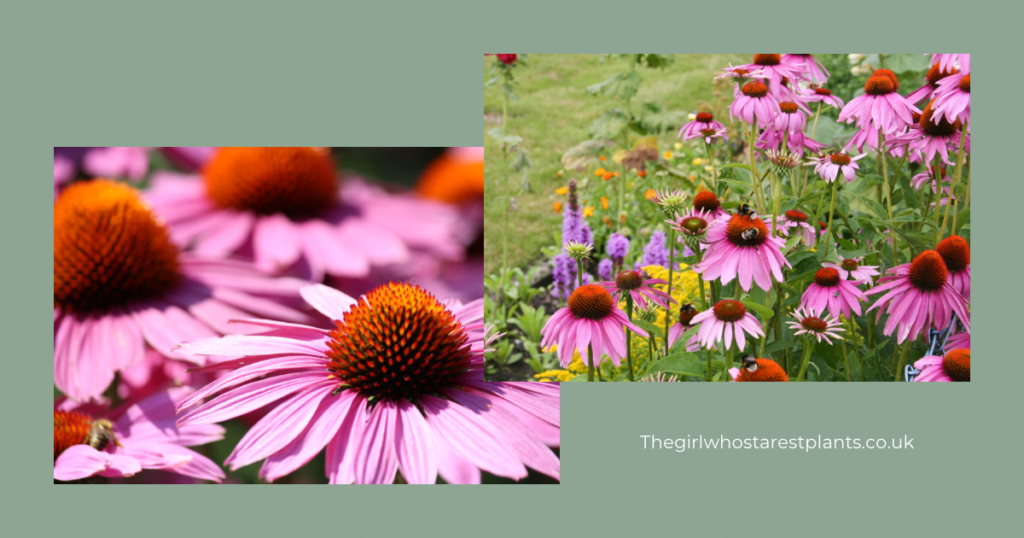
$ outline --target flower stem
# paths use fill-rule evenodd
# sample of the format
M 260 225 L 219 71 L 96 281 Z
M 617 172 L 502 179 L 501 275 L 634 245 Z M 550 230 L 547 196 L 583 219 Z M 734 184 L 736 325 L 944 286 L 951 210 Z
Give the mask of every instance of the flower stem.
M 843 355 L 848 376 L 848 380 L 852 382 L 853 380 L 852 371 L 847 353 L 846 343 L 844 339 L 842 342 Z
M 705 350 L 705 352 L 707 363 L 707 381 L 710 382 L 712 381 L 712 354 L 709 350 Z
M 757 118 L 755 113 L 753 116 L 753 122 L 750 126 L 749 157 L 750 157 L 751 175 L 752 184 L 759 213 L 764 213 L 764 208 L 765 204 L 763 200 L 763 193 L 760 193 L 760 182 L 755 157 L 755 139 L 757 131 Z
M 626 339 L 626 355 L 629 378 L 631 382 L 635 381 L 632 361 L 631 356 L 631 342 L 630 331 L 628 328 L 624 328 Z M 633 305 L 633 300 L 631 294 L 625 292 L 627 317 L 631 323 L 632 321 Z
M 814 123 L 812 128 L 811 137 L 813 139 L 816 131 L 816 127 L 822 106 L 822 101 L 819 102 L 815 116 Z
M 949 216 L 950 208 L 953 204 L 952 198 L 955 196 L 955 189 L 961 176 L 964 163 L 964 149 L 967 125 L 961 129 L 961 136 L 958 151 L 956 172 L 954 176 L 952 185 L 950 189 L 950 198 L 947 202 L 947 206 L 939 232 L 939 239 L 942 239 L 945 233 L 946 224 Z M 955 225 L 955 214 L 954 216 L 954 227 Z M 953 229 L 949 230 L 952 234 Z
M 593 359 L 593 354 L 592 345 L 588 345 L 588 351 L 587 349 L 588 357 L 588 382 L 594 382 L 594 377 L 595 369 Z
M 578 287 L 583 287 L 583 273 L 582 268 L 583 266 L 582 259 L 577 259 L 577 265 Z
M 667 288 L 669 297 L 671 297 L 672 291 L 674 263 L 675 243 L 675 233 L 674 229 L 670 228 L 669 233 L 669 255 L 670 261 L 669 265 L 668 284 Z M 665 355 L 667 356 L 669 351 L 668 338 L 668 333 L 671 322 L 671 310 L 670 303 L 666 301 L 666 313 L 664 339 L 665 341 Z
M 908 341 L 905 345 L 899 347 L 903 348 L 901 350 L 899 361 L 895 373 L 895 377 L 894 381 L 897 382 L 900 380 L 902 370 L 903 370 L 906 360 L 906 355 L 910 346 Z
M 711 145 L 705 142 L 706 154 L 707 152 L 709 166 L 712 168 L 710 173 L 711 175 L 712 190 L 717 197 L 716 170 L 714 166 L 714 161 L 711 149 Z
M 887 171 L 886 153 L 884 149 L 885 136 L 880 129 L 879 134 L 878 154 L 882 164 L 882 176 L 885 190 L 888 216 L 890 223 L 890 230 L 893 246 L 893 255 L 894 265 L 898 265 L 898 255 L 895 226 L 892 223 L 893 214 L 891 204 L 891 191 Z
M 708 306 L 707 300 L 705 296 L 705 287 L 703 279 L 701 273 L 697 273 L 699 285 L 700 293 L 700 301 L 702 310 L 706 310 Z M 697 258 L 697 262 L 698 264 L 702 261 L 703 255 L 698 244 L 695 254 Z
M 932 196 L 935 206 L 934 211 L 933 241 L 938 244 L 941 234 L 939 226 L 940 223 L 939 218 L 941 212 L 939 203 L 941 198 L 942 190 L 942 174 L 940 166 L 940 157 L 937 153 L 932 161 L 933 167 L 933 176 L 935 179 L 934 191 Z
M 733 359 L 735 348 L 731 346 L 727 349 L 726 356 L 725 367 L 725 371 L 728 372 L 733 366 Z
M 969 208 L 971 180 L 970 159 L 970 155 L 968 154 L 966 161 L 967 172 L 968 176 L 967 185 L 967 190 L 965 198 L 965 208 Z
M 829 219 L 828 220 L 826 234 L 822 234 L 826 241 L 828 241 L 828 236 L 831 235 L 837 237 L 834 231 L 833 223 L 837 188 L 839 177 L 838 177 L 832 181 L 832 189 Z M 830 243 L 823 246 L 826 252 L 833 247 Z M 838 241 L 836 238 L 836 244 Z
M 813 345 L 810 343 L 809 338 L 805 338 L 805 348 L 804 355 L 802 360 L 800 369 L 797 377 L 797 381 L 803 381 L 813 348 Z

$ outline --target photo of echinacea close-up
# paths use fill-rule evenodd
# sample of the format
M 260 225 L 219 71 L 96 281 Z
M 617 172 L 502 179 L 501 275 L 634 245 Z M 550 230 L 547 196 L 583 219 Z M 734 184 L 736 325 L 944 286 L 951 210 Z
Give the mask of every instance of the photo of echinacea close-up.
M 484 148 L 166 147 L 58 147 L 54 151 L 54 483 L 409 484 L 557 484 L 560 479 L 560 385 L 532 379 L 495 381 L 485 376 L 485 357 L 499 333 L 484 320 L 483 250 Z
M 485 354 L 487 370 L 500 379 L 532 378 L 554 382 L 970 382 L 970 245 L 971 241 L 970 54 L 615 54 L 595 55 L 497 54 L 484 57 L 485 223 L 485 322 L 501 335 Z

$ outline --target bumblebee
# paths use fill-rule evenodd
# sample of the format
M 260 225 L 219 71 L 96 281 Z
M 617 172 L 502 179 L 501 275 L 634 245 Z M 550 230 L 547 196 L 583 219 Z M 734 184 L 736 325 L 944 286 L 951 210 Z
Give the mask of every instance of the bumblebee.
M 741 361 L 745 369 L 749 372 L 754 373 L 758 368 L 757 359 L 751 355 L 745 354 L 741 356 Z
M 690 303 L 686 303 L 680 307 L 680 311 L 683 312 L 695 312 L 696 308 Z
M 121 446 L 117 440 L 113 430 L 113 424 L 110 420 L 104 419 L 99 419 L 92 422 L 84 443 L 99 451 L 103 450 L 112 443 L 117 446 Z
M 748 228 L 741 233 L 741 238 L 746 241 L 750 241 L 756 239 L 759 233 L 756 228 Z
M 746 216 L 750 218 L 755 218 L 758 216 L 754 210 L 749 204 L 744 203 L 737 207 L 737 213 L 735 214 Z

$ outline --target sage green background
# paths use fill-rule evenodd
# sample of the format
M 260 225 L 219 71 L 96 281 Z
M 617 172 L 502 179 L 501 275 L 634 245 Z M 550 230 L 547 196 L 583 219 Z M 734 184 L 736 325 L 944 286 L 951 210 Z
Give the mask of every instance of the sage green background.
M 985 2 L 927 2 L 916 6 L 891 1 L 803 2 L 634 2 L 598 0 L 570 3 L 525 0 L 487 5 L 477 2 L 101 2 L 83 3 L 6 2 L 0 10 L 2 124 L 3 351 L 2 355 L 4 535 L 167 536 L 220 534 L 369 536 L 442 535 L 502 536 L 565 533 L 583 536 L 747 536 L 978 536 L 1019 534 L 1021 404 L 1017 372 L 1020 360 L 1020 104 L 1019 8 L 987 12 Z M 980 89 L 973 224 L 975 313 L 972 319 L 982 360 L 974 384 L 806 384 L 794 386 L 567 384 L 563 397 L 563 485 L 423 488 L 339 487 L 53 487 L 44 456 L 50 405 L 52 335 L 45 323 L 52 245 L 44 173 L 54 145 L 479 145 L 482 100 L 479 55 L 485 52 L 729 52 L 758 48 L 842 52 L 968 50 L 987 81 Z M 914 437 L 914 451 L 643 452 L 639 436 L 805 436 Z

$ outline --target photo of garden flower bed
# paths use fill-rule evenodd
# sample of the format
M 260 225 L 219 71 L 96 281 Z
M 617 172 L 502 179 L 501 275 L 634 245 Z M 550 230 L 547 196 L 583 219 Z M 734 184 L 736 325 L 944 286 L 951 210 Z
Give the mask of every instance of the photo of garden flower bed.
M 485 55 L 485 320 L 499 335 L 485 355 L 487 376 L 494 379 L 533 378 L 548 382 L 970 381 L 970 54 L 540 55 Z

